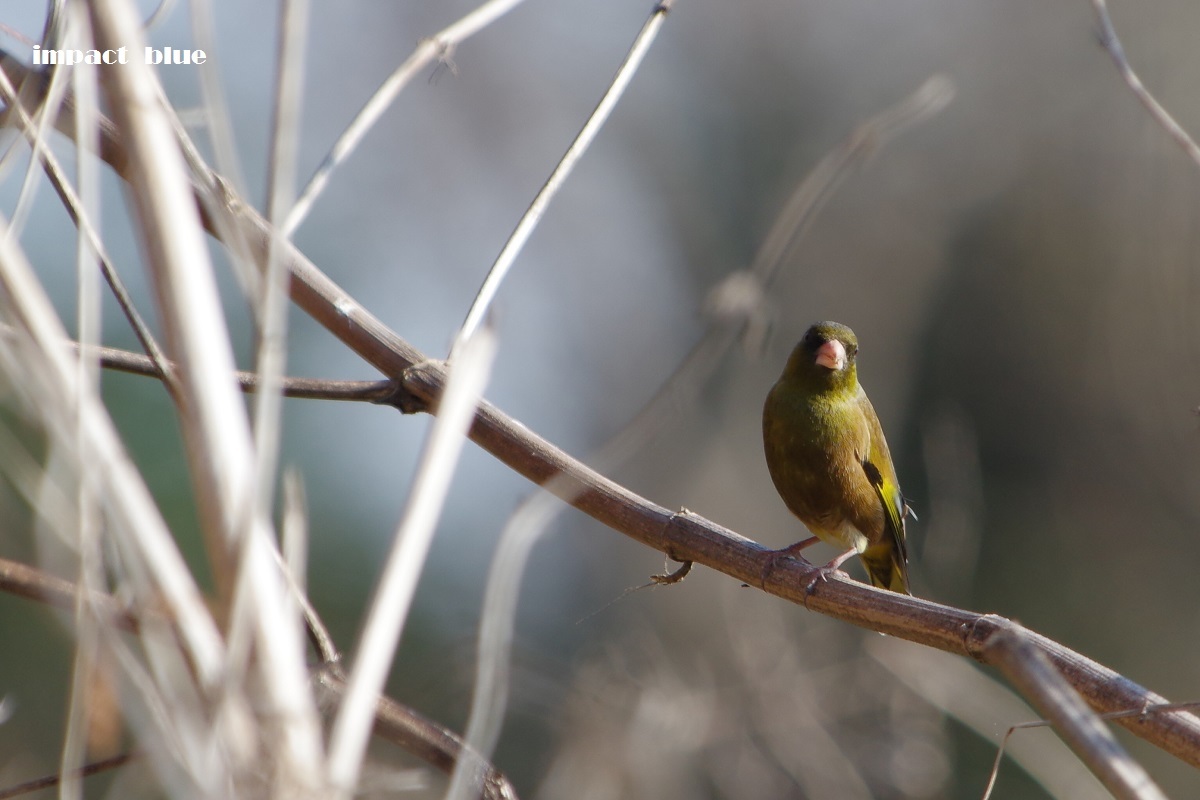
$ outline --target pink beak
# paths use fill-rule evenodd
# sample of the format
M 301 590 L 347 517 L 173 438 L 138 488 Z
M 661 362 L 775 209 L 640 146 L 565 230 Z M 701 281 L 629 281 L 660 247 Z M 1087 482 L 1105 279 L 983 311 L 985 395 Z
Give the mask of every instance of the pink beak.
M 839 340 L 833 340 L 824 343 L 818 348 L 815 359 L 816 363 L 829 369 L 837 371 L 845 367 L 847 358 L 844 345 Z

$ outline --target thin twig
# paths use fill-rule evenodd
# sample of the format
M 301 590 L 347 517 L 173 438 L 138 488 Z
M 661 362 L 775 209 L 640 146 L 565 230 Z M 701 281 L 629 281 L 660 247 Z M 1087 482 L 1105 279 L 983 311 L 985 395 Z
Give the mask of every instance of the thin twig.
M 506 524 L 489 571 L 478 638 L 479 655 L 465 740 L 471 752 L 480 754 L 480 759 L 464 758 L 457 763 L 447 796 L 451 800 L 462 800 L 476 794 L 484 778 L 486 762 L 497 742 L 507 706 L 511 644 L 521 583 L 532 549 L 562 508 L 559 498 L 573 489 L 557 476 L 546 487 L 550 491 L 536 493 L 525 500 Z M 627 88 L 671 10 L 672 2 L 658 2 L 639 32 L 608 89 L 518 223 L 484 279 L 451 348 L 451 362 L 483 321 L 490 305 L 517 256 L 543 216 L 547 207 L 599 132 Z M 618 435 L 600 458 L 605 467 L 628 454 L 644 441 Z
M 259 340 L 255 366 L 263 391 L 257 392 L 253 404 L 256 501 L 255 515 L 269 519 L 273 506 L 282 430 L 282 396 L 279 390 L 286 370 L 288 325 L 287 270 L 279 254 L 278 241 L 284 237 L 280 227 L 294 200 L 297 150 L 299 146 L 299 126 L 309 14 L 309 0 L 283 0 L 279 17 L 279 37 L 267 187 L 267 211 L 273 227 L 278 233 L 268 255 L 264 278 L 256 307 Z
M 55 773 L 12 786 L 0 790 L 0 800 L 4 800 L 33 792 L 58 786 L 62 781 L 63 776 L 59 773 Z M 71 772 L 70 778 L 85 778 L 109 770 L 123 766 L 138 757 L 138 752 L 127 752 L 99 761 L 87 764 Z
M 447 61 L 458 45 L 518 5 L 523 0 L 489 0 L 444 30 L 422 41 L 408 59 L 395 70 L 374 93 L 334 144 L 304 188 L 282 227 L 282 235 L 290 237 L 304 220 L 331 177 L 333 172 L 354 150 L 362 139 L 413 77 L 436 61 Z
M 159 371 L 170 394 L 178 400 L 179 390 L 173 372 L 166 367 L 167 361 L 160 346 L 134 304 L 128 291 L 112 263 L 102 242 L 53 152 L 47 147 L 38 130 L 26 112 L 7 74 L 0 69 L 0 96 L 6 103 L 8 115 L 15 115 L 20 129 L 25 135 L 68 214 L 81 233 L 87 237 L 99 260 L 101 272 L 109 286 L 118 305 L 146 353 L 160 367 Z M 67 121 L 74 121 L 74 103 L 71 103 L 71 114 Z
M 1002 759 L 1010 749 L 1009 743 L 1018 731 L 1049 727 L 1054 724 L 1049 720 L 1041 719 L 1014 724 L 1007 729 L 997 750 L 985 789 L 981 800 L 989 800 L 996 784 Z M 1200 702 L 1186 702 L 1182 703 L 1168 703 L 1152 705 L 1145 708 L 1114 712 L 1098 715 L 1099 720 L 1114 720 L 1130 716 L 1142 716 L 1166 711 L 1193 710 L 1200 706 Z
M 256 656 L 249 665 L 261 673 L 262 701 L 257 713 L 281 721 L 272 754 L 283 787 L 299 798 L 323 794 L 322 741 L 319 719 L 304 667 L 304 642 L 298 616 L 272 558 L 268 518 L 255 512 L 254 453 L 245 407 L 230 378 L 234 371 L 232 348 L 189 179 L 174 130 L 162 108 L 162 92 L 150 67 L 133 59 L 121 69 L 101 71 L 102 84 L 117 123 L 128 138 L 134 204 L 144 250 L 172 355 L 177 358 L 184 399 L 180 416 L 201 522 L 223 613 L 250 606 Z M 131 2 L 93 0 L 87 5 L 99 49 L 127 47 L 138 53 L 143 45 L 140 23 Z M 248 601 L 240 605 L 234 589 L 244 587 Z M 231 627 L 231 637 L 241 617 L 235 615 Z
M 941 112 L 953 99 L 956 91 L 953 82 L 945 75 L 935 74 L 922 83 L 918 88 L 898 102 L 874 115 L 859 125 L 812 169 L 790 197 L 756 254 L 750 269 L 766 288 L 772 284 L 798 242 L 829 199 L 854 169 L 862 167 L 896 137 L 923 121 Z
M 1167 800 L 1165 796 L 1142 767 L 1131 757 L 1085 703 L 1021 626 L 1011 623 L 998 629 L 982 642 L 983 651 L 1033 707 L 1052 721 L 1054 728 L 1075 753 L 1118 800 Z
M 365 402 L 377 404 L 393 404 L 398 387 L 394 380 L 340 380 L 289 376 L 282 379 L 280 386 L 283 396 L 291 398 Z M 98 357 L 101 367 L 115 371 L 162 379 L 163 375 L 160 366 L 147 356 L 122 349 L 101 346 L 93 349 Z M 261 383 L 257 374 L 249 371 L 237 370 L 234 375 L 240 390 L 247 393 L 254 393 L 260 390 Z M 72 341 L 69 345 L 78 352 L 79 344 Z M 174 363 L 166 360 L 165 365 L 170 369 L 174 368 Z
M 75 584 L 19 562 L 0 558 L 0 591 L 42 602 L 61 609 L 70 611 L 76 607 L 79 589 Z M 101 610 L 103 617 L 112 624 L 129 631 L 136 631 L 138 619 L 125 606 L 109 595 L 94 593 L 88 602 L 91 608 Z
M 141 229 L 141 242 L 153 283 L 171 354 L 179 363 L 183 398 L 181 423 L 214 580 L 222 605 L 228 606 L 235 568 L 233 543 L 241 538 L 231 525 L 244 522 L 242 514 L 251 484 L 251 451 L 249 421 L 227 378 L 234 372 L 232 353 L 214 279 L 185 169 L 173 134 L 161 110 L 155 79 L 148 66 L 134 59 L 122 69 L 101 71 L 102 84 L 117 122 L 125 134 L 131 158 L 132 200 Z M 89 4 L 97 46 L 103 49 L 128 46 L 136 53 L 142 49 L 140 22 L 127 2 L 102 3 L 95 0 Z
M 578 134 L 533 200 L 501 250 L 481 285 L 451 348 L 451 356 L 481 325 L 496 294 L 519 253 L 540 221 L 550 203 L 599 132 L 631 81 L 662 26 L 675 0 L 660 0 L 641 29 L 608 88 Z
M 991 745 L 994 741 L 997 722 L 1031 717 L 1028 704 L 997 675 L 951 655 L 929 651 L 889 637 L 867 637 L 863 643 L 867 654 L 915 693 L 947 717 L 951 718 Z M 1046 791 L 1048 797 L 1065 797 L 1074 793 L 1095 794 L 1103 791 L 1103 787 L 1061 740 L 1021 738 L 1010 742 L 1005 738 L 997 749 L 994 767 L 986 782 L 994 784 L 1002 760 L 1006 758 Z
M 1184 151 L 1193 162 L 1200 166 L 1200 147 L 1174 118 L 1145 87 L 1127 59 L 1108 12 L 1105 0 L 1092 0 L 1100 28 L 1099 40 L 1101 44 L 1110 55 L 1123 79 L 1138 100 L 1147 110 L 1152 117 Z

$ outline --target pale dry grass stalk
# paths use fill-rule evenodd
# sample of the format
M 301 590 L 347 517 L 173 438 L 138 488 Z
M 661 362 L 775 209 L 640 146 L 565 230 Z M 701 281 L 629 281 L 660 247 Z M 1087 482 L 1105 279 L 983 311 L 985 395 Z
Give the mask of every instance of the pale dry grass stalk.
M 59 794 L 62 800 L 82 797 L 82 779 L 78 774 L 85 764 L 91 728 L 102 711 L 94 690 L 97 676 L 103 668 L 99 623 L 87 607 L 87 597 L 104 589 L 102 540 L 103 524 L 100 516 L 96 477 L 85 470 L 78 474 L 77 497 L 78 596 L 75 615 L 76 647 L 68 709 L 68 722 L 60 758 L 59 772 L 63 779 Z M 77 227 L 76 258 L 78 310 L 77 333 L 81 348 L 78 364 L 80 385 L 99 393 L 99 365 L 94 348 L 100 343 L 102 312 L 100 288 L 99 249 L 93 245 L 97 238 L 82 225 Z M 96 152 L 98 105 L 98 90 L 95 71 L 75 70 L 70 76 L 76 102 L 75 133 L 80 217 L 98 224 L 100 219 L 99 190 L 99 166 L 91 154 Z M 92 39 L 85 14 L 74 14 L 76 31 L 85 43 Z M 76 446 L 82 454 L 83 431 L 79 431 Z M 31 167 L 39 160 L 30 158 Z M 55 112 L 46 109 L 46 117 Z
M 124 129 L 131 158 L 133 203 L 142 233 L 142 247 L 153 282 L 171 354 L 179 366 L 180 385 L 184 393 L 182 425 L 211 563 L 221 599 L 227 604 L 234 571 L 234 552 L 249 509 L 247 489 L 252 484 L 250 427 L 230 379 L 235 365 L 207 251 L 186 171 L 170 126 L 161 109 L 161 95 L 153 72 L 135 58 L 125 69 L 105 71 L 103 85 L 118 124 Z M 127 2 L 90 5 L 98 46 L 106 49 L 127 46 L 139 53 L 143 46 L 138 16 Z
M 409 611 L 457 461 L 489 375 L 496 345 L 490 330 L 483 329 L 465 343 L 450 371 L 447 386 L 425 445 L 407 504 L 374 595 L 355 655 L 347 692 L 330 733 L 329 779 L 341 798 L 351 796 L 357 783 L 366 746 L 375 717 L 375 710 Z
M 161 747 L 180 760 L 177 766 L 195 787 L 222 782 L 221 772 L 195 755 L 178 748 L 196 738 L 206 739 L 196 712 L 205 701 L 220 696 L 225 657 L 222 639 L 149 493 L 122 446 L 116 432 L 93 387 L 81 382 L 77 362 L 62 345 L 66 334 L 32 270 L 15 243 L 5 239 L 0 245 L 0 287 L 4 316 L 17 327 L 16 337 L 3 340 L 8 370 L 19 370 L 28 411 L 70 457 L 70 467 L 76 475 L 87 469 L 95 478 L 95 490 L 123 570 L 122 586 L 142 608 L 163 607 L 178 626 L 177 634 L 152 624 L 141 631 L 141 642 L 151 662 L 143 668 L 125 648 L 116 647 L 118 658 L 141 689 L 137 696 L 149 714 L 130 710 L 135 720 L 150 726 Z M 111 608 L 95 608 L 88 602 L 87 609 L 105 626 L 111 618 Z M 161 669 L 172 662 L 178 669 Z M 78 445 L 68 453 L 72 441 Z
M 262 689 L 264 715 L 277 738 L 269 751 L 272 795 L 301 797 L 320 792 L 324 782 L 321 767 L 323 749 L 316 709 L 308 681 L 299 615 L 275 563 L 268 519 L 255 508 L 254 449 L 242 400 L 232 379 L 233 360 L 228 335 L 191 190 L 170 119 L 162 110 L 162 93 L 150 68 L 134 60 L 123 69 L 103 71 L 104 85 L 119 124 L 125 129 L 131 157 L 134 203 L 142 231 L 144 248 L 170 344 L 179 364 L 183 431 L 220 598 L 229 617 L 230 642 L 254 641 L 253 660 L 246 646 L 235 648 L 230 678 L 236 682 L 248 679 L 250 669 L 260 676 L 255 685 Z M 142 49 L 139 21 L 128 3 L 92 4 L 91 18 L 100 48 L 127 46 L 137 52 Z
M 275 95 L 267 192 L 267 213 L 276 231 L 268 251 L 256 316 L 259 337 L 256 364 L 259 386 L 253 401 L 255 473 L 254 519 L 268 520 L 272 513 L 281 446 L 283 394 L 281 390 L 286 370 L 289 302 L 287 293 L 288 273 L 280 253 L 279 241 L 283 238 L 279 226 L 294 200 L 295 167 L 299 143 L 299 123 L 303 87 L 309 8 L 308 0 L 286 0 L 281 10 L 279 25 L 280 44 L 277 55 Z M 299 623 L 299 614 L 288 593 L 288 611 Z

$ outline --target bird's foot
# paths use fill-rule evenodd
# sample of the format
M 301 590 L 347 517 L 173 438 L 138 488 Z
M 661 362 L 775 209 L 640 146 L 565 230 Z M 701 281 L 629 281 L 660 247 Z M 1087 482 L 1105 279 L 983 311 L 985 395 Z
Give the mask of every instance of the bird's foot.
M 805 588 L 805 594 L 806 598 L 813 594 L 818 583 L 826 582 L 831 576 L 835 576 L 849 579 L 850 577 L 845 571 L 828 565 L 816 566 L 817 573 L 808 583 Z
M 806 598 L 812 595 L 818 582 L 826 582 L 832 575 L 849 579 L 849 575 L 839 568 L 845 561 L 857 554 L 856 550 L 850 549 L 832 560 L 826 564 L 816 568 L 817 573 L 806 586 L 805 593 Z
M 781 549 L 772 551 L 760 574 L 760 587 L 764 587 L 768 576 L 774 571 L 781 561 L 788 559 L 794 559 L 811 566 L 810 562 L 801 554 L 802 550 L 820 541 L 815 537 L 810 538 Z

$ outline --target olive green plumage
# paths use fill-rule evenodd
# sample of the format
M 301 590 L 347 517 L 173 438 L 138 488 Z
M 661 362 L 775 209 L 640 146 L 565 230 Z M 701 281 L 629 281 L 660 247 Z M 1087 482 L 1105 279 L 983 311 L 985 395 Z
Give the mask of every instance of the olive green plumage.
M 850 552 L 830 563 L 835 566 L 852 553 L 858 553 L 874 586 L 909 594 L 904 519 L 909 511 L 899 487 L 889 450 L 875 411 L 857 379 L 856 361 L 858 342 L 850 328 L 831 321 L 812 325 L 793 351 L 782 374 L 766 398 L 763 415 L 763 430 L 766 459 L 772 479 L 786 506 L 821 540 Z M 797 551 L 805 542 L 788 549 Z

